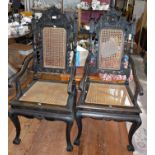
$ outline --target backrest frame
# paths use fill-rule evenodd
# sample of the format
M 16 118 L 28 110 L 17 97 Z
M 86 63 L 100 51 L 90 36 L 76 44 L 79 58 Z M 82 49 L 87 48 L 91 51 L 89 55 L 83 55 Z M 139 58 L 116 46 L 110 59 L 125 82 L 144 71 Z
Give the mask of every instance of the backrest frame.
M 33 70 L 36 72 L 43 72 L 62 73 L 70 72 L 71 68 L 70 59 L 70 52 L 74 50 L 73 48 L 74 44 L 75 36 L 74 37 L 75 31 L 75 22 L 73 19 L 69 18 L 67 18 L 66 14 L 62 13 L 61 10 L 58 9 L 54 7 L 51 7 L 51 8 L 43 12 L 42 17 L 39 19 L 34 16 L 33 15 L 32 23 L 33 41 L 34 57 L 34 61 Z M 53 29 L 57 28 L 61 28 L 65 29 L 66 33 L 66 49 L 65 66 L 64 68 L 44 67 L 44 63 L 43 46 L 43 29 L 45 28 L 53 28 Z
M 112 9 L 109 11 L 105 12 L 103 16 L 100 19 L 95 25 L 94 29 L 95 37 L 95 41 L 97 41 L 99 42 L 100 35 L 100 31 L 103 29 L 118 29 L 123 31 L 124 37 L 124 47 L 122 53 L 122 57 L 123 55 L 124 54 L 130 54 L 130 49 L 127 44 L 128 44 L 129 35 L 130 37 L 131 35 L 133 40 L 134 36 L 134 26 L 132 22 L 128 22 L 125 17 L 124 17 L 120 14 L 122 13 L 115 10 L 116 9 Z M 120 61 L 120 69 L 108 69 L 104 68 L 104 69 L 99 68 L 99 45 L 96 46 L 94 45 L 92 46 L 96 48 L 89 51 L 91 52 L 93 57 L 95 57 L 96 62 L 94 64 L 89 70 L 89 74 L 94 73 L 102 72 L 118 74 L 124 74 L 124 70 L 122 69 L 122 65 Z

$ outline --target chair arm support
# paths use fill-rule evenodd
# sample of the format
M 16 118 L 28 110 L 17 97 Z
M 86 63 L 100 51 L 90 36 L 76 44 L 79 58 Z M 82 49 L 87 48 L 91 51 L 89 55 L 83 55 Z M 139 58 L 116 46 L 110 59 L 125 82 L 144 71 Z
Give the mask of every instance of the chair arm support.
M 73 91 L 73 86 L 76 85 L 75 81 L 76 67 L 76 62 L 75 64 L 76 58 L 76 51 L 74 50 L 73 60 L 72 61 L 71 74 L 68 85 L 68 92 L 70 95 Z
M 136 70 L 135 67 L 134 61 L 130 55 L 129 58 L 130 61 L 133 74 L 134 81 L 136 85 L 135 95 L 136 99 L 139 93 L 140 96 L 143 96 L 144 92 L 143 91 L 143 87 L 142 87 L 140 82 L 137 76 Z
M 78 34 L 77 29 L 77 18 L 75 14 L 74 20 L 74 24 L 73 35 L 73 39 L 74 41 L 72 43 L 71 50 L 73 50 L 73 59 L 71 63 L 72 67 L 71 68 L 71 74 L 68 85 L 68 93 L 71 94 L 73 93 L 74 87 L 76 87 L 75 77 L 76 73 L 76 55 L 77 41 L 77 32 Z
M 84 74 L 81 81 L 80 82 L 79 88 L 82 92 L 84 90 L 86 81 L 87 81 L 89 74 L 89 69 L 90 65 L 89 67 L 90 63 L 91 53 L 89 53 L 86 60 L 84 70 Z
M 73 86 L 75 85 L 76 87 L 75 77 L 74 79 L 75 75 L 73 74 L 71 74 L 71 76 L 69 80 L 68 87 L 68 92 L 70 95 L 73 91 Z M 74 73 L 76 69 L 74 68 L 76 67 L 73 67 Z
M 12 84 L 15 82 L 19 81 L 22 76 L 25 72 L 29 64 L 33 57 L 33 53 L 31 54 L 25 58 L 25 59 L 21 68 L 19 72 L 16 73 L 13 77 L 9 78 L 8 85 L 10 87 L 12 87 Z

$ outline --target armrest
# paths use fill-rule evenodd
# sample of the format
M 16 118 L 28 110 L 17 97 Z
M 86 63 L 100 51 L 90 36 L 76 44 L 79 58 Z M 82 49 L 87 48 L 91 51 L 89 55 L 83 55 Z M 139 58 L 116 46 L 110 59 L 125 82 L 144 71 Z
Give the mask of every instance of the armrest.
M 76 87 L 75 77 L 76 71 L 76 54 L 77 40 L 77 32 L 78 34 L 77 29 L 77 18 L 75 15 L 74 20 L 73 35 L 73 39 L 74 41 L 72 43 L 71 50 L 75 51 L 73 53 L 73 59 L 71 65 L 72 65 L 71 70 L 71 74 L 68 85 L 68 93 L 70 94 L 74 93 L 73 92 L 74 87 Z
M 73 91 L 73 86 L 76 85 L 75 81 L 76 67 L 76 62 L 75 64 L 76 58 L 76 52 L 74 49 L 73 60 L 72 61 L 71 74 L 68 85 L 68 92 L 70 95 Z
M 19 81 L 22 76 L 25 72 L 29 64 L 33 57 L 33 53 L 29 55 L 25 58 L 25 59 L 21 68 L 19 72 L 18 72 L 13 76 L 10 78 L 9 77 L 8 86 L 11 87 L 13 86 L 11 85 L 15 82 Z
M 89 67 L 90 63 L 91 53 L 89 53 L 86 60 L 84 70 L 84 74 L 81 81 L 80 82 L 79 88 L 82 92 L 84 90 L 85 84 L 88 78 L 89 70 L 90 65 Z
M 140 97 L 141 96 L 144 94 L 143 89 L 143 87 L 142 87 L 140 82 L 137 76 L 136 70 L 135 67 L 134 61 L 131 56 L 129 56 L 130 64 L 131 62 L 131 67 L 133 72 L 133 76 L 136 87 L 135 94 L 136 99 L 139 93 Z

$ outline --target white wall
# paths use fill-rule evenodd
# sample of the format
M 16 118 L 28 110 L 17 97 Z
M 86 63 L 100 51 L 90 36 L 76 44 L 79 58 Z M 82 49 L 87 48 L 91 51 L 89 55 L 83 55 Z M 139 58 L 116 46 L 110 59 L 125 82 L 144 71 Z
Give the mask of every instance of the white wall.
M 26 11 L 30 11 L 33 5 L 33 0 L 24 0 L 25 10 Z
M 133 17 L 136 18 L 136 21 L 139 19 L 144 11 L 145 1 L 143 0 L 135 0 L 135 4 L 134 8 Z

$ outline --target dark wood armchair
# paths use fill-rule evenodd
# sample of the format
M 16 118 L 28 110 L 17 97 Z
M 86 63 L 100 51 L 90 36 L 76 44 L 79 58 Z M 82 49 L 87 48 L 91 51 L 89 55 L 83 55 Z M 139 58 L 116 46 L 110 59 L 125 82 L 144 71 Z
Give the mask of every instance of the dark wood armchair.
M 56 120 L 63 121 L 67 124 L 66 129 L 66 133 L 67 151 L 72 151 L 73 147 L 71 143 L 70 136 L 71 129 L 73 124 L 74 116 L 74 110 L 76 99 L 76 86 L 74 78 L 75 74 L 75 59 L 76 37 L 76 19 L 69 17 L 65 14 L 61 13 L 61 11 L 53 7 L 45 11 L 40 19 L 33 17 L 32 21 L 33 41 L 34 52 L 26 58 L 20 71 L 9 80 L 9 87 L 15 82 L 16 90 L 16 98 L 11 101 L 11 105 L 9 111 L 9 116 L 13 123 L 16 129 L 16 135 L 13 141 L 14 144 L 20 144 L 20 135 L 21 129 L 19 120 L 18 116 L 23 116 L 29 118 L 33 118 L 44 119 L 52 121 Z M 33 79 L 26 89 L 21 89 L 20 79 L 26 71 L 31 60 L 33 60 L 33 65 L 32 70 L 34 74 Z M 41 74 L 51 75 L 51 73 L 54 77 L 58 77 L 58 75 L 69 74 L 69 80 L 63 81 L 58 78 L 51 79 L 47 80 L 41 78 Z
M 82 131 L 82 118 L 90 118 L 111 121 L 109 120 L 118 121 L 132 122 L 128 137 L 129 139 L 128 151 L 134 151 L 134 147 L 132 143 L 132 139 L 133 135 L 138 128 L 141 124 L 141 120 L 140 116 L 141 110 L 137 103 L 137 99 L 138 95 L 143 95 L 143 90 L 138 79 L 134 65 L 131 55 L 129 43 L 133 43 L 133 28 L 132 23 L 128 23 L 119 13 L 114 10 L 111 10 L 103 15 L 99 22 L 94 27 L 96 35 L 95 39 L 92 39 L 95 34 L 91 34 L 92 37 L 90 42 L 93 43 L 90 49 L 90 52 L 87 58 L 85 66 L 85 72 L 80 84 L 81 95 L 80 96 L 76 108 L 76 120 L 78 128 L 78 133 L 76 138 L 74 142 L 76 145 L 80 145 L 80 138 Z M 136 86 L 134 93 L 131 89 L 129 84 L 129 80 L 131 71 L 133 72 L 134 81 Z M 103 77 L 103 80 L 97 81 L 91 79 L 91 73 L 96 73 L 102 77 Z M 117 76 L 118 77 L 122 76 L 124 80 L 118 80 Z

